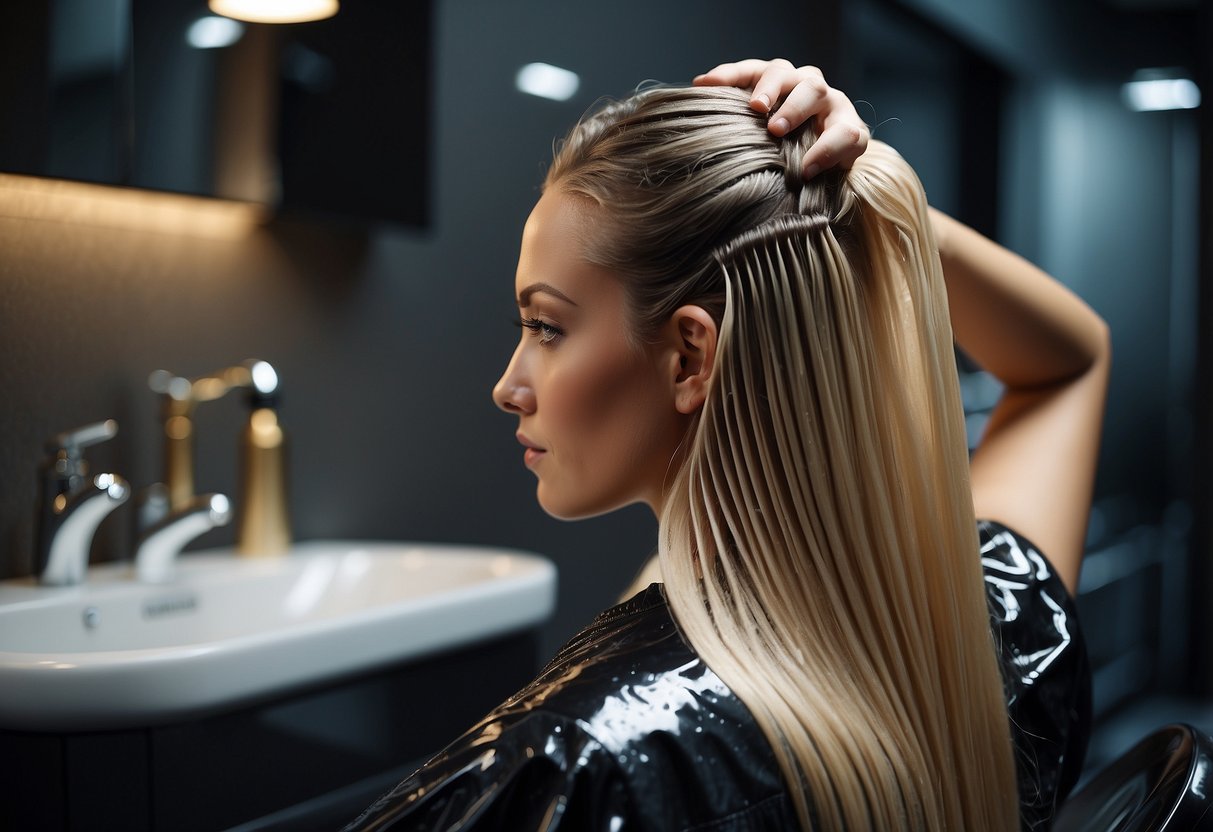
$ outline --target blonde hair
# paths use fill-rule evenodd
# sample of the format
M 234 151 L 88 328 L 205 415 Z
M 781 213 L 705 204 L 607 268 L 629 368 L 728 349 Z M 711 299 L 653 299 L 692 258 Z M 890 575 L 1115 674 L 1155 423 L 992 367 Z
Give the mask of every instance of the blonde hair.
M 646 338 L 683 303 L 701 304 L 719 323 L 716 363 L 708 397 L 685 441 L 684 462 L 672 473 L 660 519 L 659 562 L 672 612 L 685 639 L 748 707 L 774 749 L 804 829 L 1018 829 L 1018 806 L 1008 717 L 983 589 L 946 295 L 921 186 L 910 167 L 891 149 L 876 141 L 849 172 L 831 172 L 802 184 L 799 161 L 814 137 L 806 130 L 775 139 L 742 91 L 726 88 L 648 89 L 582 120 L 559 148 L 544 185 L 596 202 L 602 223 L 586 242 L 588 258 L 617 272 L 629 292 L 637 337 Z

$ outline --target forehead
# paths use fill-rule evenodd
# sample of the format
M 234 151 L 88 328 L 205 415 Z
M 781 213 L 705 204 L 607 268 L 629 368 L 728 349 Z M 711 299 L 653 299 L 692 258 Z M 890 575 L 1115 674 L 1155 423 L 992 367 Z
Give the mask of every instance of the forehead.
M 518 289 L 534 281 L 553 282 L 554 278 L 579 276 L 584 271 L 610 273 L 591 263 L 586 255 L 586 244 L 594 229 L 596 207 L 583 198 L 564 193 L 557 189 L 549 189 L 540 199 L 532 211 L 524 227 L 516 280 Z
M 632 345 L 635 322 L 625 279 L 612 269 L 592 262 L 588 255 L 590 242 L 599 234 L 605 233 L 601 207 L 587 198 L 550 189 L 541 198 L 533 210 L 524 229 L 515 283 L 515 291 L 520 302 L 526 300 L 524 309 L 538 303 L 548 311 L 583 325 L 590 322 L 615 334 L 625 334 Z M 562 302 L 551 291 L 535 290 L 538 284 L 553 288 L 572 302 L 573 306 Z
M 546 191 L 531 212 L 523 232 L 522 249 L 518 257 L 518 271 L 514 278 L 514 291 L 521 293 L 529 286 L 539 283 L 551 285 L 578 304 L 609 296 L 620 297 L 624 288 L 613 270 L 590 261 L 587 245 L 597 231 L 600 209 L 588 199 L 553 188 Z

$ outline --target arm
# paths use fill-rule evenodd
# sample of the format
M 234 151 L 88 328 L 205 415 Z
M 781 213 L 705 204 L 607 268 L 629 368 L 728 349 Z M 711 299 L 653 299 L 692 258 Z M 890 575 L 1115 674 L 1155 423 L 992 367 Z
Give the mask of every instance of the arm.
M 932 211 L 932 223 L 940 249 L 955 338 L 961 348 L 1005 385 L 1005 392 L 972 459 L 971 477 L 976 516 L 1002 522 L 1022 533 L 1045 551 L 1071 594 L 1076 590 L 1092 491 L 1110 361 L 1110 344 L 1106 324 L 1076 296 L 1031 264 L 945 215 Z M 819 139 L 804 161 L 806 178 L 834 163 L 847 167 L 866 149 L 869 132 L 844 94 L 829 87 L 816 67 L 796 67 L 784 60 L 767 61 L 754 59 L 719 65 L 693 81 L 698 85 L 728 84 L 751 89 L 751 107 L 772 114 L 768 129 L 780 136 L 812 117 L 818 119 Z
M 934 209 L 931 216 L 940 251 L 956 343 L 1006 387 L 972 460 L 971 475 L 976 516 L 1001 522 L 1025 535 L 1044 551 L 1072 595 L 1077 586 L 1095 470 L 1110 362 L 1108 326 L 1079 298 L 1033 265 Z

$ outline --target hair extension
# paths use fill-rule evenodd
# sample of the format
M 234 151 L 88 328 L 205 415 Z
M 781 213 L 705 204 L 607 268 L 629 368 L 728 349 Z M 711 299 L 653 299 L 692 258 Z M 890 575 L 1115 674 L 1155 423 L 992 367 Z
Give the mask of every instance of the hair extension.
M 876 141 L 849 172 L 833 171 L 802 183 L 799 160 L 814 138 L 806 129 L 773 138 L 743 92 L 725 88 L 648 89 L 583 120 L 559 148 L 545 185 L 594 202 L 601 222 L 585 241 L 589 258 L 616 271 L 628 291 L 636 335 L 643 340 L 685 302 L 703 305 L 719 323 L 716 363 L 707 400 L 690 431 L 683 462 L 669 483 L 660 518 L 659 563 L 674 617 L 686 640 L 749 708 L 776 753 L 804 829 L 1016 829 L 1019 817 L 1009 725 L 983 590 L 946 296 L 921 186 L 909 166 L 891 149 Z

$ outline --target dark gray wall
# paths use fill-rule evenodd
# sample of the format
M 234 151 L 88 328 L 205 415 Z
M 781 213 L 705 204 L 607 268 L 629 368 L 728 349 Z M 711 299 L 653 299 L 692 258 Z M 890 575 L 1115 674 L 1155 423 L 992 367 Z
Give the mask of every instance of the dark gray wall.
M 36 467 L 44 438 L 64 428 L 113 415 L 122 423 L 118 442 L 93 454 L 98 470 L 115 469 L 141 488 L 159 477 L 156 403 L 144 380 L 158 366 L 193 375 L 255 355 L 276 363 L 284 379 L 283 418 L 291 434 L 296 536 L 440 540 L 515 546 L 548 554 L 561 568 L 561 603 L 546 636 L 549 649 L 612 599 L 653 546 L 654 521 L 638 508 L 574 525 L 553 521 L 535 507 L 533 476 L 522 467 L 512 420 L 494 410 L 488 393 L 514 346 L 512 275 L 519 235 L 555 138 L 601 94 L 623 94 L 643 79 L 683 80 L 723 58 L 783 54 L 831 69 L 839 63 L 839 3 L 766 0 L 741 7 L 723 0 L 600 4 L 436 0 L 435 67 L 433 135 L 433 227 L 425 232 L 277 222 L 237 241 L 44 219 L 15 199 L 0 199 L 0 450 L 0 578 L 28 574 Z M 1114 324 L 1117 354 L 1103 472 L 1105 494 L 1147 495 L 1154 514 L 1166 506 L 1174 477 L 1167 460 L 1182 457 L 1186 390 L 1163 380 L 1184 378 L 1183 333 L 1196 325 L 1183 281 L 1186 207 L 1184 141 L 1191 114 L 1131 114 L 1119 107 L 1115 88 L 1135 66 L 1181 62 L 1173 30 L 1093 3 L 901 0 L 901 4 L 998 60 L 1018 78 L 1005 115 L 1002 239 L 1072 283 Z M 199 411 L 199 489 L 231 491 L 235 484 L 235 441 L 240 407 L 225 401 Z M 523 96 L 513 90 L 514 71 L 534 59 L 579 70 L 583 91 L 563 105 Z M 876 117 L 917 118 L 917 124 L 888 125 L 886 136 L 930 135 L 929 107 L 915 108 L 910 83 L 890 102 L 872 90 L 849 90 L 874 101 Z M 129 508 L 105 522 L 93 559 L 122 558 L 129 548 Z M 954 187 L 923 169 L 924 179 L 945 203 Z M 950 134 L 932 151 L 945 157 L 959 137 Z M 201 542 L 216 546 L 232 540 L 224 529 Z
M 92 454 L 96 470 L 116 470 L 141 488 L 159 478 L 157 405 L 144 380 L 157 367 L 192 376 L 253 356 L 272 361 L 284 385 L 282 417 L 290 433 L 295 534 L 300 539 L 327 537 L 456 541 L 518 547 L 546 554 L 560 569 L 560 602 L 545 639 L 549 650 L 613 599 L 654 546 L 654 521 L 638 508 L 574 525 L 550 520 L 534 503 L 534 478 L 522 465 L 512 419 L 494 410 L 488 393 L 514 347 L 513 271 L 519 235 L 553 143 L 600 94 L 622 95 L 646 78 L 681 82 L 721 60 L 756 54 L 782 54 L 827 65 L 836 41 L 834 4 L 765 0 L 740 6 L 723 0 L 594 4 L 441 0 L 436 3 L 435 106 L 433 130 L 433 227 L 425 232 L 277 222 L 235 241 L 37 217 L 48 209 L 36 197 L 0 199 L 0 472 L 0 578 L 29 573 L 36 469 L 44 439 L 60 430 L 109 416 L 120 420 L 120 438 Z M 198 489 L 230 492 L 235 486 L 236 437 L 241 407 L 225 400 L 199 409 Z M 564 104 L 522 96 L 512 88 L 516 68 L 537 59 L 578 70 L 583 91 Z M 93 561 L 124 557 L 129 550 L 130 507 L 125 506 L 103 524 Z M 217 530 L 199 542 L 206 546 L 231 542 L 231 530 Z
M 1208 233 L 1213 226 L 1213 108 L 1205 104 L 1200 114 L 1200 215 L 1199 287 L 1197 310 L 1198 320 L 1205 322 L 1213 320 L 1213 233 Z M 1213 540 L 1213 438 L 1206 429 L 1194 434 L 1195 475 L 1193 489 L 1196 496 L 1193 541 L 1194 552 L 1207 553 Z M 1194 422 L 1198 425 L 1213 425 L 1213 328 L 1206 324 L 1197 330 L 1199 348 L 1196 365 Z M 1213 690 L 1213 657 L 1208 650 L 1201 650 L 1190 664 L 1192 676 L 1204 691 Z M 1193 591 L 1206 598 L 1213 594 L 1213 565 L 1208 557 L 1200 557 L 1194 562 Z M 1193 637 L 1206 645 L 1213 636 L 1213 620 L 1202 606 L 1192 616 Z M 1196 77 L 1205 95 L 1213 88 L 1213 49 L 1202 50 Z M 1213 4 L 1206 2 L 1201 7 L 1198 36 L 1205 45 L 1213 45 Z
M 1210 218 L 1200 215 L 1198 111 L 1132 113 L 1120 99 L 1120 86 L 1142 67 L 1180 67 L 1194 73 L 1209 53 L 1208 31 L 1199 34 L 1195 4 L 1159 3 L 1152 12 L 1130 12 L 1102 0 L 1000 2 L 994 0 L 900 0 L 895 3 L 994 59 L 1008 77 L 999 134 L 997 238 L 1071 286 L 1109 322 L 1113 343 L 1113 363 L 1088 545 L 1078 601 L 1094 669 L 1094 699 L 1097 718 L 1145 693 L 1196 692 L 1193 665 L 1202 661 L 1209 620 L 1201 584 L 1192 577 L 1202 573 L 1207 587 L 1207 531 L 1192 519 L 1208 516 L 1207 447 L 1208 384 L 1197 385 L 1196 370 L 1208 301 L 1208 282 L 1201 289 L 1197 247 Z M 913 89 L 902 90 L 905 102 L 913 102 Z
M 1163 14 L 1131 13 L 1097 0 L 1000 2 L 995 0 L 897 0 L 895 4 L 989 56 L 1008 76 L 998 155 L 989 163 L 999 165 L 997 238 L 1068 284 L 1108 320 L 1113 334 L 1114 360 L 1101 459 L 1096 523 L 1113 533 L 1143 522 L 1159 522 L 1172 502 L 1189 499 L 1191 473 L 1192 387 L 1196 349 L 1198 136 L 1196 111 L 1133 113 L 1121 102 L 1119 86 L 1144 67 L 1195 67 L 1201 44 L 1194 30 L 1195 8 Z M 913 114 L 913 85 L 905 85 L 898 99 Z M 919 169 L 931 192 L 931 155 Z

